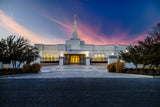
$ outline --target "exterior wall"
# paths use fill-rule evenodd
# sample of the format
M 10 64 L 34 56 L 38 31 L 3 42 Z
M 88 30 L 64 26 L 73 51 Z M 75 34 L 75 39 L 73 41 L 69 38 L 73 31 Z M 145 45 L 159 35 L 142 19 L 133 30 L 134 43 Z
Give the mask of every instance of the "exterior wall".
M 93 45 L 81 45 L 80 48 L 82 51 L 92 51 L 93 49 Z
M 125 51 L 126 50 L 128 46 L 122 45 L 92 45 L 86 44 L 88 45 L 82 44 L 81 46 L 80 41 L 79 39 L 74 39 L 76 40 L 70 39 L 72 40 L 68 40 L 67 39 L 66 44 L 49 45 L 41 44 L 35 44 L 35 45 L 39 50 L 39 55 L 44 58 L 43 59 L 44 61 L 45 55 L 47 55 L 49 59 L 49 55 L 51 55 L 51 62 L 53 58 L 53 54 L 55 58 L 59 58 L 61 55 L 61 53 L 68 52 L 74 52 L 74 53 L 76 52 L 89 51 L 89 57 L 93 59 L 92 60 L 102 61 L 102 56 L 104 56 L 105 61 L 108 57 L 109 56 L 113 55 L 118 57 L 119 56 L 119 52 L 121 51 Z M 97 55 L 97 57 L 95 60 L 95 55 Z M 99 57 L 100 55 L 100 59 Z
M 66 41 L 66 45 L 69 45 L 71 50 L 80 50 L 80 40 L 78 39 L 74 39 L 76 40 L 68 40 Z
M 117 45 L 119 46 L 115 46 L 115 50 L 116 50 L 115 56 L 119 56 L 119 52 L 122 51 L 127 51 L 125 50 L 129 47 L 125 45 Z
M 108 58 L 108 64 L 110 64 L 114 62 L 117 62 L 118 59 L 116 58 Z
M 65 51 L 66 50 L 65 45 L 66 44 L 58 44 L 57 46 L 57 50 L 60 51 Z

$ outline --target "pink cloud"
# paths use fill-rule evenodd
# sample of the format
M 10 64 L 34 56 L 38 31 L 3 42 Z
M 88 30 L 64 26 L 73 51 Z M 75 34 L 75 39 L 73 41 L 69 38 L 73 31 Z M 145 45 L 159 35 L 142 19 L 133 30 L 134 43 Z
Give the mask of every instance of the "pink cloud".
M 134 35 L 135 38 L 130 38 L 128 32 L 123 32 L 123 33 L 116 31 L 111 35 L 105 35 L 100 33 L 98 26 L 94 27 L 92 27 L 79 21 L 77 23 L 77 27 L 78 37 L 86 42 L 86 44 L 104 45 L 112 44 L 115 45 L 119 45 L 117 44 L 124 45 L 130 45 L 137 44 L 138 39 L 139 40 L 143 40 L 146 36 L 145 34 L 139 35 Z M 64 43 L 64 40 L 56 38 L 51 39 L 46 38 L 47 36 L 48 35 L 44 35 L 44 37 L 41 36 L 36 34 L 22 26 L 16 22 L 10 17 L 1 10 L 0 11 L 0 26 L 6 29 L 14 34 L 20 35 L 30 40 L 32 44 L 38 43 L 51 44 L 60 43 Z M 68 38 L 70 38 L 72 37 L 73 29 L 73 22 L 66 21 L 64 22 L 59 21 L 53 18 L 47 17 L 50 20 L 57 23 L 58 24 L 62 26 L 60 29 L 68 35 Z
M 32 44 L 39 43 L 53 43 L 53 42 L 53 40 L 45 38 L 46 37 L 40 37 L 39 35 L 35 34 L 29 30 L 22 26 L 16 22 L 10 17 L 1 10 L 0 11 L 0 26 L 8 30 L 8 31 L 14 33 L 12 34 L 20 35 L 30 40 Z M 54 37 L 54 41 L 55 41 L 54 43 L 58 43 L 62 43 L 62 40 L 60 39 L 55 39 Z
M 78 37 L 86 42 L 86 44 L 104 45 L 110 45 L 108 44 L 119 45 L 133 45 L 137 44 L 138 39 L 139 40 L 143 40 L 146 36 L 145 34 L 138 35 L 134 35 L 134 38 L 130 38 L 128 32 L 123 32 L 123 33 L 116 31 L 118 32 L 115 32 L 111 35 L 104 35 L 100 34 L 100 33 L 97 27 L 95 28 L 83 23 L 79 21 L 77 23 L 77 27 Z M 74 29 L 73 25 L 73 21 L 72 23 L 68 21 L 62 22 L 57 20 L 53 18 L 48 17 L 46 17 L 50 20 L 57 23 L 63 27 L 63 28 L 59 30 L 61 30 L 66 33 L 67 33 L 68 37 L 72 37 L 73 27 Z

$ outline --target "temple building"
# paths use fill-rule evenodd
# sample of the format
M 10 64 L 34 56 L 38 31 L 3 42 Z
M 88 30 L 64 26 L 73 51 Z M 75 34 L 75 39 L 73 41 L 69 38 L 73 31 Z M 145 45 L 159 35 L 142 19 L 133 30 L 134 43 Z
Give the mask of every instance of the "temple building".
M 79 37 L 78 39 L 77 26 L 76 20 L 76 16 L 75 14 L 74 23 L 74 27 L 73 36 L 70 40 L 66 40 L 65 43 L 66 44 L 49 44 L 51 45 L 45 44 L 36 44 L 34 45 L 38 48 L 40 57 L 40 61 L 43 63 L 59 63 L 60 65 L 71 64 L 79 64 L 90 65 L 90 63 L 107 63 L 109 55 L 110 56 L 114 56 L 119 57 L 119 53 L 120 51 L 124 51 L 126 50 L 128 46 L 124 45 L 101 45 L 85 44 L 85 41 L 81 41 Z

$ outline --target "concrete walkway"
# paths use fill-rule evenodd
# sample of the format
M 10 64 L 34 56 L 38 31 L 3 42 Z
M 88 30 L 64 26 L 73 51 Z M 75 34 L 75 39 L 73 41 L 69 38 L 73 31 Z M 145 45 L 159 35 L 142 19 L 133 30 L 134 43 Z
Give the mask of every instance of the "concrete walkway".
M 148 76 L 132 74 L 115 73 L 109 73 L 106 68 L 105 66 L 92 66 L 76 65 L 67 65 L 65 66 L 44 66 L 41 68 L 41 72 L 37 74 L 38 73 L 22 74 L 18 74 L 10 75 L 0 76 L 0 79 L 23 79 L 40 78 L 152 78 L 152 76 Z

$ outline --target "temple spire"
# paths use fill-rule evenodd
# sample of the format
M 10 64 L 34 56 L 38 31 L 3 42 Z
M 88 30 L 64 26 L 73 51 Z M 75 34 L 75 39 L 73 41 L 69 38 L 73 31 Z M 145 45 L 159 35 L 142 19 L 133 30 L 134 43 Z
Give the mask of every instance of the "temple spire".
M 75 16 L 74 20 L 76 21 L 76 13 L 75 15 L 74 18 Z
M 74 30 L 73 35 L 73 39 L 77 39 L 78 38 L 77 29 L 76 17 L 76 13 L 74 16 Z

